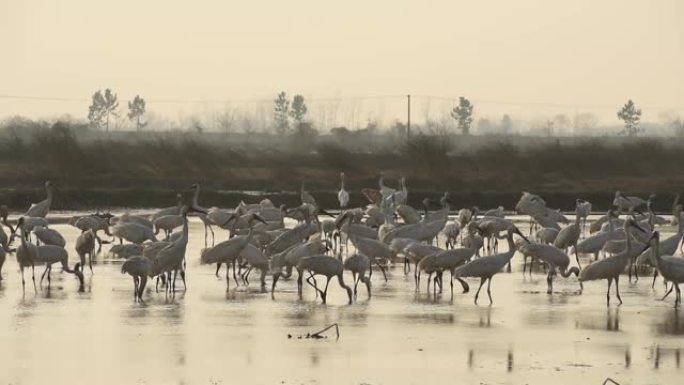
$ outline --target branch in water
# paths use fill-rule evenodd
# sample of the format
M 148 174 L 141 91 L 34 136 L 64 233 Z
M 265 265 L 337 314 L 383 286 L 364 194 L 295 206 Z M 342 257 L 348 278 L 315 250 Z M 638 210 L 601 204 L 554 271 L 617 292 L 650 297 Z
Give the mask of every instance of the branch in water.
M 311 334 L 312 333 L 307 333 L 306 336 L 301 336 L 303 335 L 298 336 L 298 339 L 304 338 L 308 339 L 312 338 L 314 339 L 318 339 L 327 338 L 327 336 L 321 335 L 325 332 L 334 327 L 336 332 L 336 339 L 339 339 L 340 335 L 339 331 L 339 327 L 337 323 L 330 325 L 323 329 L 315 333 Z M 288 339 L 293 337 L 291 336 L 293 335 L 289 334 L 288 333 Z

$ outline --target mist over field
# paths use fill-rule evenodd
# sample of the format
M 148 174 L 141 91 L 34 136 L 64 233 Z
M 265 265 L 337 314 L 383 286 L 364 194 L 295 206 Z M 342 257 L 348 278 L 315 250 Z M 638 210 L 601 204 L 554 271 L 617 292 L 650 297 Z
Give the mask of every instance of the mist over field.
M 0 0 L 0 384 L 366 384 L 581 384 L 624 385 L 681 383 L 684 321 L 680 287 L 684 281 L 684 0 L 190 0 Z

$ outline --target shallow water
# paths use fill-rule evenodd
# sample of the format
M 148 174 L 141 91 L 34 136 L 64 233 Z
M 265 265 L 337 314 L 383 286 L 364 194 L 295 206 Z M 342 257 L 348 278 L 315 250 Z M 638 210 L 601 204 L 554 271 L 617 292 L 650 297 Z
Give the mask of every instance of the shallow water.
M 606 282 L 588 282 L 582 295 L 578 295 L 576 278 L 556 279 L 554 295 L 547 295 L 545 274 L 538 270 L 531 279 L 521 275 L 522 259 L 518 253 L 513 261 L 513 273 L 496 274 L 492 284 L 493 305 L 489 307 L 485 291 L 477 307 L 472 300 L 480 280 L 470 280 L 471 292 L 462 295 L 458 284 L 452 301 L 447 291 L 436 298 L 426 293 L 424 277 L 420 293 L 415 293 L 412 275 L 404 276 L 401 265 L 390 270 L 388 284 L 376 270 L 373 275 L 373 297 L 368 301 L 365 289 L 360 287 L 357 303 L 346 305 L 346 294 L 331 280 L 328 305 L 321 305 L 307 286 L 302 301 L 297 300 L 295 280 L 279 281 L 275 297 L 260 292 L 255 276 L 250 287 L 225 289 L 225 279 L 214 277 L 215 266 L 199 266 L 199 251 L 203 244 L 203 226 L 193 219 L 188 250 L 188 291 L 169 297 L 149 284 L 142 304 L 133 302 L 133 281 L 120 273 L 120 261 L 96 260 L 94 276 L 86 271 L 86 292 L 79 293 L 76 278 L 53 269 L 52 288 L 33 289 L 29 279 L 24 294 L 14 255 L 7 258 L 0 290 L 0 383 L 22 384 L 102 383 L 181 384 L 423 384 L 428 382 L 514 384 L 600 384 L 608 376 L 623 384 L 680 383 L 684 372 L 680 367 L 680 351 L 684 350 L 684 311 L 673 309 L 673 294 L 664 302 L 658 301 L 665 289 L 660 280 L 652 291 L 649 277 L 630 285 L 625 277 L 619 281 L 624 306 L 605 308 Z M 333 323 L 339 323 L 340 338 L 306 339 L 296 337 L 317 331 Z M 70 252 L 79 230 L 66 225 L 54 225 L 67 239 Z M 71 265 L 77 260 L 75 252 L 71 252 Z M 226 233 L 217 231 L 218 238 L 225 239 Z

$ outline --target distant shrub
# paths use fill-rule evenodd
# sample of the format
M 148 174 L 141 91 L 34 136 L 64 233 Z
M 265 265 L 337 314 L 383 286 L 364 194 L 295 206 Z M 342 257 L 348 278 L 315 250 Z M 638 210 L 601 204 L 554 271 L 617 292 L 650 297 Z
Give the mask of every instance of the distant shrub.
M 421 133 L 411 138 L 406 145 L 404 152 L 405 156 L 414 161 L 416 165 L 426 166 L 432 172 L 439 171 L 432 168 L 434 167 L 443 167 L 447 164 L 448 160 L 447 154 L 449 149 L 449 142 L 445 137 L 439 136 L 433 136 L 425 135 Z

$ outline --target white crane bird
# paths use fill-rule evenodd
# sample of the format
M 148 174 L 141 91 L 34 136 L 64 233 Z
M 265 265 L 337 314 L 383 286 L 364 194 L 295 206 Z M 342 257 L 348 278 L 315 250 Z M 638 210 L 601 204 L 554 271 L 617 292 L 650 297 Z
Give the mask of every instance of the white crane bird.
M 517 234 L 525 239 L 516 226 L 512 226 L 507 230 L 508 252 L 479 258 L 455 269 L 453 275 L 455 277 L 477 277 L 481 280 L 477 293 L 476 291 L 474 302 L 477 303 L 480 291 L 485 282 L 488 282 L 487 291 L 490 302 L 490 306 L 493 302 L 490 289 L 492 277 L 503 269 L 510 261 L 515 254 L 516 248 L 513 239 L 513 234 Z
M 627 249 L 615 256 L 610 257 L 594 262 L 582 269 L 579 276 L 579 282 L 604 279 L 608 280 L 607 303 L 608 307 L 610 304 L 610 290 L 612 281 L 615 281 L 616 293 L 618 299 L 622 305 L 622 300 L 619 293 L 619 276 L 625 268 L 630 259 L 630 255 L 632 252 L 632 244 L 628 235 L 627 240 Z M 633 219 L 628 217 L 625 222 L 625 230 L 632 227 L 642 231 L 641 227 L 634 222 Z
M 298 269 L 309 273 L 311 275 L 307 278 L 307 282 L 321 295 L 322 303 L 326 304 L 328 285 L 333 276 L 338 278 L 339 285 L 347 291 L 348 299 L 350 305 L 352 302 L 352 289 L 345 284 L 343 277 L 344 268 L 343 263 L 336 258 L 324 255 L 316 255 L 313 256 L 302 258 L 297 265 Z M 326 277 L 326 284 L 324 289 L 320 290 L 311 280 L 316 275 L 322 275 Z
M 24 215 L 28 217 L 36 217 L 45 218 L 49 212 L 51 206 L 53 201 L 54 187 L 51 181 L 46 181 L 45 184 L 46 195 L 47 195 L 46 199 L 37 203 L 32 204 Z
M 346 191 L 345 186 L 345 173 L 341 171 L 340 176 L 340 190 L 339 190 L 337 195 L 339 203 L 341 209 L 345 209 L 347 206 L 349 202 L 350 197 L 348 192 Z
M 651 237 L 646 248 L 652 247 L 654 249 L 655 261 L 656 267 L 665 280 L 672 282 L 672 286 L 676 291 L 675 308 L 678 307 L 681 302 L 681 294 L 679 284 L 684 282 L 684 258 L 676 257 L 669 255 L 664 255 L 659 252 L 659 232 L 655 231 Z M 672 291 L 672 287 L 663 298 L 663 299 Z
M 121 271 L 122 274 L 128 274 L 133 278 L 134 286 L 134 299 L 142 301 L 143 300 L 142 296 L 146 285 L 148 276 L 152 275 L 153 265 L 152 260 L 143 256 L 136 255 L 128 259 L 122 264 Z

